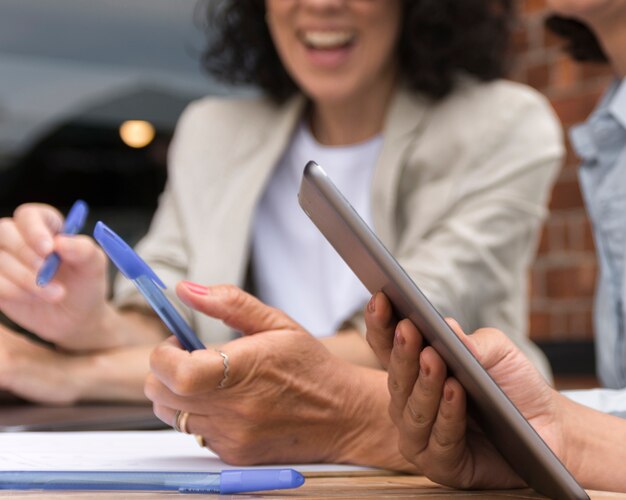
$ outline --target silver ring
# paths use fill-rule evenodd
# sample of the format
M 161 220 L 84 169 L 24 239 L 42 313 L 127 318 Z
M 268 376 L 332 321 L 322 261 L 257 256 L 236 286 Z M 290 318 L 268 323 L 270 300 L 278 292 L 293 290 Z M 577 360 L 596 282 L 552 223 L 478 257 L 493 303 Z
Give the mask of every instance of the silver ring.
M 223 360 L 224 369 L 223 373 L 223 377 L 219 384 L 218 385 L 218 389 L 224 389 L 228 380 L 229 376 L 229 371 L 230 367 L 229 362 L 229 358 L 227 354 L 220 350 L 215 350 L 222 356 Z

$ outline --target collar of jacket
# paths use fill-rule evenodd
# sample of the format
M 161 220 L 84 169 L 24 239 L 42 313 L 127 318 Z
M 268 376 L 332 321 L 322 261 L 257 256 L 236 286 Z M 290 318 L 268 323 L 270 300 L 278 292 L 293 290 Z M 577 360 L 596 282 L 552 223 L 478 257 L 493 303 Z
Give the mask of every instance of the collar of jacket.
M 418 135 L 416 131 L 424 125 L 426 112 L 430 102 L 400 84 L 392 98 L 384 123 L 383 134 L 383 146 L 375 168 L 372 187 L 373 222 L 375 231 L 383 243 L 392 251 L 396 240 L 395 214 L 398 188 L 403 167 L 410 152 L 412 144 Z M 274 107 L 274 117 L 267 116 L 267 126 L 255 127 L 257 133 L 253 140 L 248 141 L 248 145 L 237 160 L 239 165 L 245 169 L 245 163 L 250 163 L 248 171 L 259 177 L 259 182 L 250 183 L 259 187 L 260 191 L 253 193 L 253 198 L 258 201 L 271 174 L 288 145 L 294 131 L 306 109 L 307 99 L 301 95 L 297 95 L 278 108 Z

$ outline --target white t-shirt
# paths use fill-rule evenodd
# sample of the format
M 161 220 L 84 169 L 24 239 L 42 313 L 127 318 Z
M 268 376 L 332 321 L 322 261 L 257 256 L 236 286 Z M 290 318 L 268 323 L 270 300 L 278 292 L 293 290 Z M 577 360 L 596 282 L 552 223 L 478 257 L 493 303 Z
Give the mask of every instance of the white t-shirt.
M 283 310 L 315 336 L 320 337 L 334 334 L 344 320 L 363 308 L 371 295 L 356 277 L 301 209 L 296 199 L 304 167 L 310 159 L 321 165 L 363 219 L 371 226 L 371 185 L 374 167 L 382 146 L 382 136 L 377 136 L 365 142 L 349 146 L 333 147 L 319 144 L 309 131 L 308 125 L 302 122 L 295 132 L 291 142 L 272 175 L 256 212 L 253 224 L 252 267 L 257 296 L 265 303 Z

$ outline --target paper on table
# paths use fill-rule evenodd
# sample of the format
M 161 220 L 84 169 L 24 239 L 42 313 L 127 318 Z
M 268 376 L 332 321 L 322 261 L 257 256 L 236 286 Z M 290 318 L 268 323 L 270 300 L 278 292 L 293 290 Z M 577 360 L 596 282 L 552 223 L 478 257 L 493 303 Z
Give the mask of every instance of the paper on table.
M 99 432 L 34 432 L 0 433 L 0 470 L 133 470 L 218 472 L 225 469 L 242 469 L 246 467 L 228 465 L 222 462 L 212 451 L 199 447 L 194 437 L 171 431 L 101 431 Z M 366 471 L 372 469 L 356 466 L 325 464 L 262 465 L 264 468 L 273 467 L 291 467 L 303 472 L 313 473 Z

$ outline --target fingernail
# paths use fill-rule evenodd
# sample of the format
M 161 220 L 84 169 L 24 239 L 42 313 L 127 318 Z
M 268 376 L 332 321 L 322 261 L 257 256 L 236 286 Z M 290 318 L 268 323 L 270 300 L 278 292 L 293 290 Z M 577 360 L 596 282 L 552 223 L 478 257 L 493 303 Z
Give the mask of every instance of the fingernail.
M 398 328 L 396 328 L 394 336 L 394 344 L 399 346 L 403 346 L 405 343 L 405 339 Z
M 450 387 L 446 386 L 444 389 L 444 397 L 447 402 L 450 402 L 452 399 L 454 394 L 452 389 Z
M 37 245 L 38 251 L 41 255 L 46 255 L 50 254 L 53 250 L 54 246 L 52 241 L 48 239 L 44 239 L 39 241 Z
M 208 287 L 193 282 L 187 281 L 183 281 L 182 284 L 187 287 L 190 292 L 200 295 L 207 295 L 208 291 Z
M 367 305 L 367 309 L 369 313 L 374 313 L 375 311 L 375 301 L 376 295 L 377 294 L 373 295 Z

